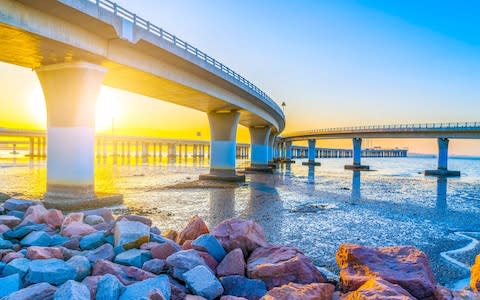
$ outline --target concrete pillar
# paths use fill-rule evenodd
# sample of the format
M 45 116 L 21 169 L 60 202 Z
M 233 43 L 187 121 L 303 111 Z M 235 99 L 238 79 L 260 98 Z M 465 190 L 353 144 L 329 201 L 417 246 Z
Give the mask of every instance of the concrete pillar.
M 292 141 L 286 141 L 285 144 L 285 161 L 291 163 L 295 162 L 293 161 L 292 160 Z
M 37 152 L 36 156 L 39 157 L 41 157 L 41 137 L 37 137 Z
M 353 145 L 353 165 L 347 165 L 346 164 L 345 169 L 356 170 L 360 171 L 361 170 L 369 170 L 369 166 L 365 165 L 361 165 L 362 148 L 361 147 L 362 143 L 362 139 L 360 138 L 354 138 L 352 139 Z
M 240 112 L 234 111 L 235 112 L 221 113 L 212 112 L 207 114 L 209 119 L 211 138 L 211 143 L 210 174 L 200 175 L 200 179 L 226 180 L 229 181 L 245 181 L 245 175 L 237 175 L 235 171 L 236 163 L 235 151 L 236 147 L 236 132 L 240 116 Z
M 303 162 L 302 165 L 306 165 L 319 166 L 320 164 L 319 162 L 315 162 L 316 152 L 316 140 L 314 139 L 309 139 L 308 142 L 308 160 L 307 162 Z
M 425 171 L 425 175 L 434 176 L 449 176 L 447 177 L 456 176 L 460 176 L 460 171 L 452 171 L 448 170 L 448 151 L 449 139 L 447 138 L 439 138 L 437 139 L 438 147 L 438 163 L 437 170 L 429 170 Z
M 103 141 L 103 157 L 106 158 L 107 156 L 107 141 L 105 138 Z
M 159 150 L 158 148 L 159 154 L 159 158 L 162 158 L 163 154 L 163 144 L 161 143 L 159 143 L 159 148 L 158 146 Z
M 97 198 L 94 191 L 94 161 L 95 129 L 95 116 L 96 102 L 106 69 L 98 65 L 82 62 L 74 62 L 72 63 L 63 63 L 41 67 L 36 70 L 46 101 L 47 119 L 47 129 L 49 158 L 47 162 L 47 186 L 44 199 L 47 205 L 52 205 L 60 207 L 75 207 Z
M 184 158 L 187 158 L 188 156 L 188 144 L 185 144 L 184 147 Z
M 195 144 L 193 144 L 192 154 L 193 158 L 196 158 L 197 156 L 197 145 Z
M 258 127 L 260 128 L 253 127 L 248 128 L 250 132 L 251 146 L 251 163 L 252 167 L 267 167 L 269 159 L 269 152 L 268 148 L 269 148 L 271 128 L 269 127 Z
M 34 139 L 35 138 L 31 137 L 29 139 L 29 154 L 30 158 L 33 158 L 34 154 Z
M 131 147 L 130 142 L 127 142 L 127 147 L 126 145 L 127 149 L 127 157 L 130 157 L 131 155 Z

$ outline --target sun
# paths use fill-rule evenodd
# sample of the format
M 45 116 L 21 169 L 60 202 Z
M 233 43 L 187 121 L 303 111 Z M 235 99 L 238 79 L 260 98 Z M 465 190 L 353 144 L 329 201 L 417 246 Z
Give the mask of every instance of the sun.
M 38 84 L 32 91 L 28 99 L 28 106 L 31 114 L 33 118 L 33 122 L 36 127 L 45 128 L 47 119 L 46 106 L 45 101 L 43 93 L 39 84 Z
M 97 131 L 111 131 L 115 125 L 115 121 L 119 116 L 118 104 L 115 98 L 114 92 L 110 89 L 102 87 L 97 101 L 96 110 L 96 127 L 95 125 Z

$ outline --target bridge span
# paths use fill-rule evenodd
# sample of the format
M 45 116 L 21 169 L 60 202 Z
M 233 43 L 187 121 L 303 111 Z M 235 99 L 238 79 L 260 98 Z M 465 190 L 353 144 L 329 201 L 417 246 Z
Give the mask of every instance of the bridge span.
M 359 170 L 369 170 L 369 166 L 361 164 L 362 150 L 362 138 L 372 139 L 377 138 L 433 138 L 437 139 L 438 145 L 438 165 L 436 170 L 426 170 L 424 175 L 445 176 L 460 176 L 460 171 L 454 171 L 448 170 L 448 147 L 450 139 L 480 139 L 480 122 L 457 122 L 455 123 L 437 123 L 365 126 L 338 128 L 331 128 L 308 130 L 283 134 L 275 143 L 275 158 L 288 162 L 292 160 L 292 142 L 297 141 L 308 141 L 308 161 L 304 164 L 311 165 L 320 165 L 315 159 L 316 140 L 323 139 L 352 139 L 353 149 L 353 164 L 344 166 L 346 169 Z
M 242 76 L 209 55 L 181 39 L 109 0 L 0 0 L 0 61 L 30 68 L 37 73 L 45 98 L 47 110 L 47 139 L 49 155 L 47 162 L 47 190 L 44 199 L 53 205 L 82 204 L 97 199 L 94 189 L 94 127 L 96 101 L 101 84 L 196 109 L 206 113 L 209 120 L 212 140 L 210 150 L 210 172 L 202 178 L 228 180 L 245 180 L 235 172 L 236 132 L 238 124 L 249 127 L 251 136 L 252 166 L 266 166 L 273 155 L 271 150 L 274 138 L 285 128 L 285 118 L 281 109 L 268 95 Z

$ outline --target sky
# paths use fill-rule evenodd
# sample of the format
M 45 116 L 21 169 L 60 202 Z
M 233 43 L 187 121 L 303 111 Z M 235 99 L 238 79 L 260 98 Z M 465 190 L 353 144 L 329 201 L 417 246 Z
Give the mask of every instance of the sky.
M 279 103 L 286 102 L 287 132 L 317 128 L 383 124 L 480 121 L 480 1 L 399 0 L 381 1 L 326 0 L 322 1 L 292 0 L 203 0 L 118 0 L 120 5 L 194 45 L 252 81 Z M 115 131 L 127 134 L 173 136 L 192 138 L 200 131 L 202 138 L 209 138 L 208 122 L 205 114 L 187 108 L 109 88 L 102 88 L 97 110 L 97 130 L 110 131 L 113 113 Z M 33 71 L 14 66 L 0 63 L 0 80 L 4 85 L 0 100 L 0 127 L 17 127 L 40 128 L 45 126 L 44 107 L 41 90 Z M 370 145 L 389 147 L 407 147 L 413 152 L 436 153 L 436 140 L 371 140 Z M 480 155 L 480 142 L 453 140 L 450 153 L 466 155 Z M 321 146 L 348 147 L 352 141 L 320 141 Z M 240 141 L 248 141 L 248 130 L 240 127 L 238 135 Z

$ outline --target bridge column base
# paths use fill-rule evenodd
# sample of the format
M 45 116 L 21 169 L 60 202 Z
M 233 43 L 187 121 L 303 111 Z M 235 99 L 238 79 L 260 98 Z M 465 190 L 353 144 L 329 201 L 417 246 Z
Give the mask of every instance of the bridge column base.
M 86 197 L 78 198 L 72 198 L 70 194 L 65 194 L 53 192 L 47 192 L 44 196 L 44 202 L 45 207 L 49 208 L 53 208 L 63 210 L 72 211 L 89 209 L 113 206 L 123 204 L 123 195 L 119 194 L 99 193 L 94 194 Z
M 209 174 L 203 174 L 199 176 L 199 179 L 202 180 L 225 181 L 223 182 L 244 182 L 245 180 L 245 175 L 234 172 L 222 170 L 211 170 Z
M 289 159 L 282 159 L 278 161 L 281 163 L 293 164 L 296 163 L 295 160 Z
M 455 171 L 443 169 L 438 169 L 436 170 L 425 170 L 424 175 L 427 176 L 446 177 L 459 177 L 461 176 L 461 172 L 459 171 Z
M 308 161 L 306 162 L 302 162 L 302 165 L 309 166 L 321 166 L 321 163 L 319 162 L 312 161 Z
M 371 168 L 367 165 L 346 165 L 344 166 L 345 170 L 362 171 L 369 171 L 370 169 Z
M 245 170 L 246 173 L 273 173 L 273 168 L 267 164 L 266 165 L 260 164 L 253 164 L 249 167 L 246 167 Z

